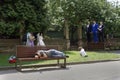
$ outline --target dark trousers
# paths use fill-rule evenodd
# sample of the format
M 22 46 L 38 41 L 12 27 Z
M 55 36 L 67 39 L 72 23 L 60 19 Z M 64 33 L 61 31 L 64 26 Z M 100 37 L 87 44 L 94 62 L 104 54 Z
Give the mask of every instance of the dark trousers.
M 87 42 L 91 42 L 91 33 L 89 32 L 87 32 Z
M 104 36 L 103 32 L 99 32 L 98 35 L 99 42 L 104 42 Z

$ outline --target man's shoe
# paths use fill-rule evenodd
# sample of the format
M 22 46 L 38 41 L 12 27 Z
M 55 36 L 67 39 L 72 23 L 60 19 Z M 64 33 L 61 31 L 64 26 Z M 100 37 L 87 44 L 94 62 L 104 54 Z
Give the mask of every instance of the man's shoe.
M 69 58 L 68 54 L 67 56 L 66 54 L 66 58 Z

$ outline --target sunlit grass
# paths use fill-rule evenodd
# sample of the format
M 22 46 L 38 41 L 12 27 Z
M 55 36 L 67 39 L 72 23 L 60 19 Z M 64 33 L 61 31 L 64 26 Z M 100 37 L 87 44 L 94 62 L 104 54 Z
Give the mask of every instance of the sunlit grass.
M 69 58 L 67 58 L 67 63 L 78 62 L 94 61 L 99 60 L 110 60 L 120 58 L 120 55 L 114 53 L 102 52 L 94 52 L 96 51 L 90 52 L 91 51 L 86 52 L 88 55 L 88 57 L 84 57 L 80 56 L 79 51 L 65 51 L 65 54 L 69 56 Z M 0 54 L 0 67 L 7 66 L 16 66 L 13 64 L 8 63 L 8 60 L 11 55 L 12 54 Z M 33 64 L 37 65 L 42 64 L 53 64 L 58 62 L 55 60 L 44 60 L 46 61 L 42 60 L 43 61 L 37 60 L 39 61 L 34 61 L 24 62 L 25 65 L 32 65 L 30 64 L 34 65 Z M 62 59 L 61 62 L 63 62 Z
M 80 56 L 79 52 L 77 51 L 66 51 L 66 54 L 70 56 L 71 57 L 66 60 L 69 62 L 84 62 L 89 61 L 102 60 L 110 60 L 118 58 L 120 58 L 120 55 L 112 53 L 102 52 L 86 52 L 88 55 L 88 57 L 84 57 Z

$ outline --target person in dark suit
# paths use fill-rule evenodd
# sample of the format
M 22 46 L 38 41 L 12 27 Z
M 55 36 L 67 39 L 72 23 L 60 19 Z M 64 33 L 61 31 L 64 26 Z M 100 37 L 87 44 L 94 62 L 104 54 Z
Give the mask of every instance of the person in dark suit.
M 89 20 L 86 26 L 86 30 L 87 42 L 91 42 L 91 36 L 92 24 L 91 26 L 90 22 Z
M 99 42 L 104 42 L 104 26 L 102 21 L 101 21 L 98 28 L 98 36 Z
M 98 41 L 98 25 L 94 19 L 92 27 L 93 38 L 93 40 L 96 44 Z

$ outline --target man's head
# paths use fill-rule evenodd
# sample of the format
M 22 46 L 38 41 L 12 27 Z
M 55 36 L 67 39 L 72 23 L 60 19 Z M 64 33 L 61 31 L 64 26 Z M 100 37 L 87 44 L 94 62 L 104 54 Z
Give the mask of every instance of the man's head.
M 39 50 L 35 53 L 39 56 L 41 56 L 42 53 L 43 55 L 43 51 L 41 50 Z

